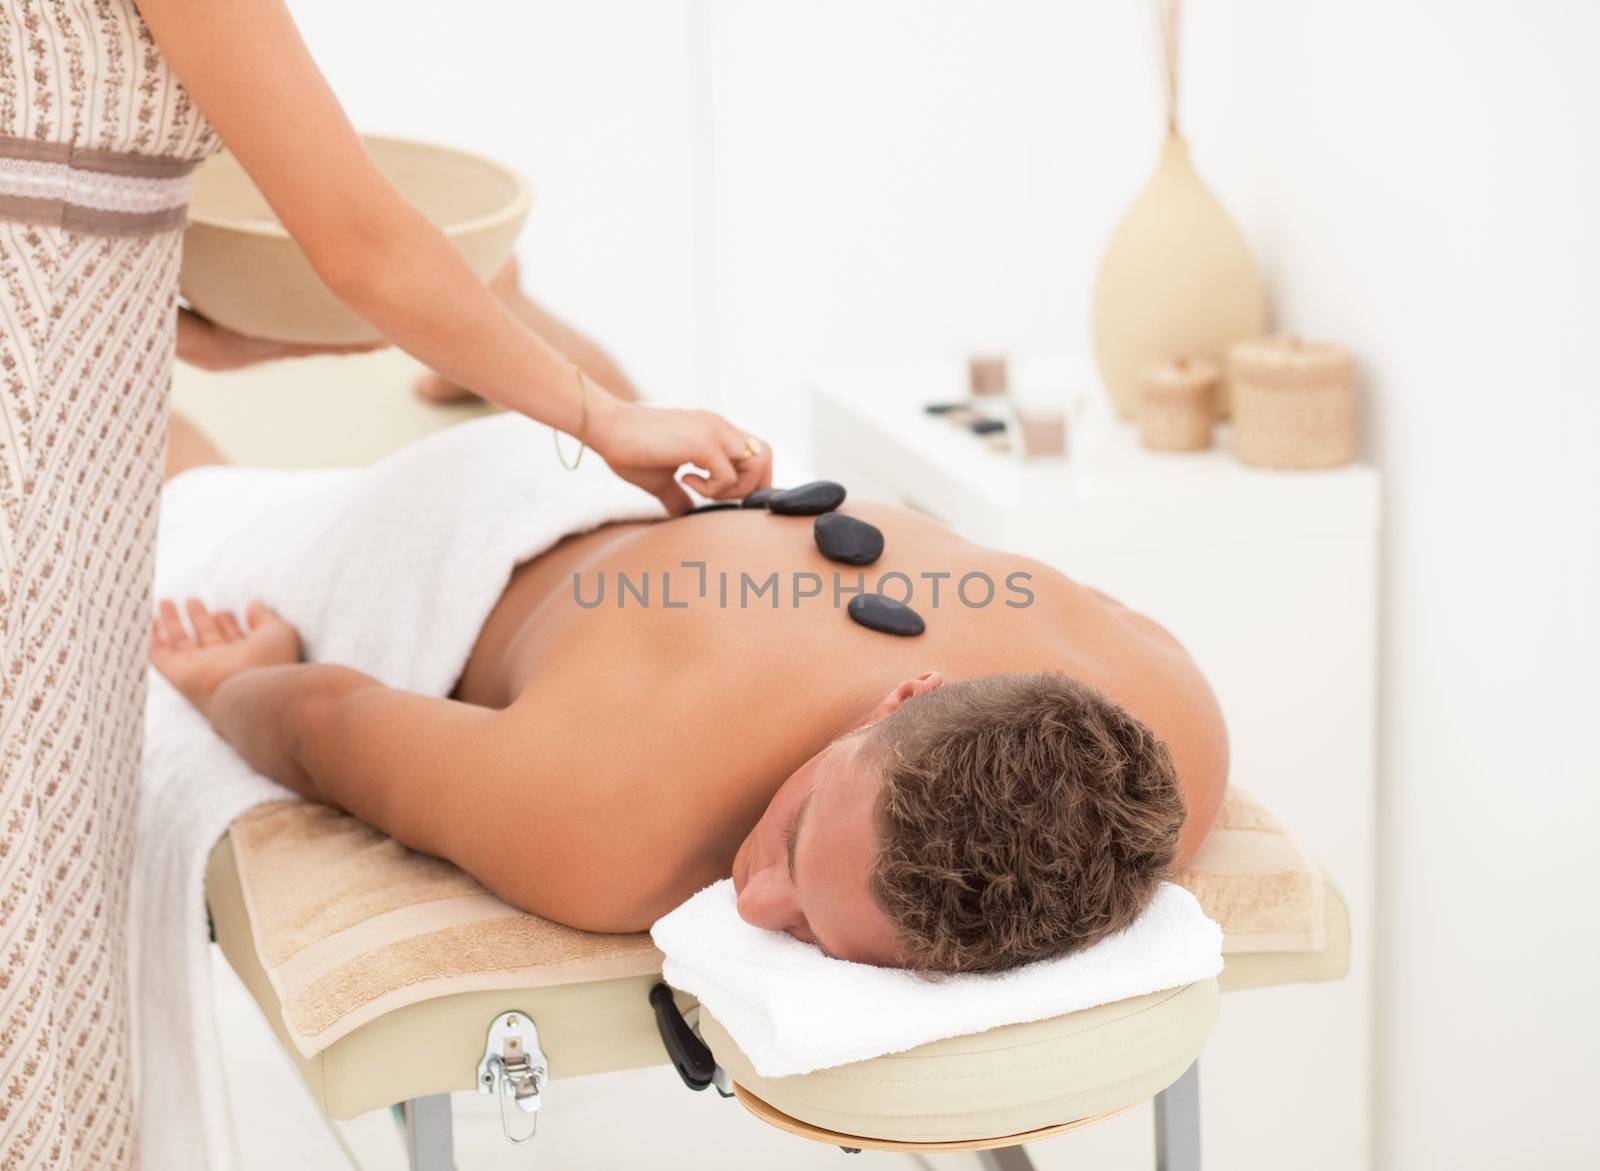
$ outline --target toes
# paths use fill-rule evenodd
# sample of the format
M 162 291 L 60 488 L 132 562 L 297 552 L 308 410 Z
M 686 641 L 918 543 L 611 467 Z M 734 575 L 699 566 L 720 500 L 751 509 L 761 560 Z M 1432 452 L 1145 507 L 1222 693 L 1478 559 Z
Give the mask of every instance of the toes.
M 244 638 L 244 633 L 237 618 L 232 611 L 220 611 L 215 614 L 215 618 L 223 639 L 227 641 L 237 641 Z
M 197 640 L 204 647 L 223 641 L 222 633 L 215 618 L 198 598 L 191 598 L 186 601 L 185 609 Z
M 414 384 L 414 391 L 416 395 L 426 401 L 434 403 L 451 403 L 469 400 L 476 397 L 473 393 L 434 371 L 428 371 L 418 377 Z
M 172 650 L 187 645 L 190 640 L 176 605 L 171 599 L 162 599 L 159 604 L 157 621 L 164 633 L 167 646 Z

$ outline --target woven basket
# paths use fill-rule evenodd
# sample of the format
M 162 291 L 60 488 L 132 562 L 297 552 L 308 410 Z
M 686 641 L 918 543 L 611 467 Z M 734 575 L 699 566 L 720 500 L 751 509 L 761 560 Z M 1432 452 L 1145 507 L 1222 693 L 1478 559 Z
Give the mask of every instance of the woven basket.
M 1220 370 L 1216 363 L 1204 358 L 1182 358 L 1147 368 L 1140 378 L 1138 421 L 1141 443 L 1147 448 L 1159 451 L 1191 451 L 1210 447 L 1216 411 Z
M 1236 343 L 1227 350 L 1233 408 L 1235 449 L 1240 461 L 1255 466 L 1284 469 L 1331 468 L 1354 460 L 1356 452 L 1356 422 L 1353 360 L 1348 352 L 1335 344 L 1288 337 L 1267 337 Z

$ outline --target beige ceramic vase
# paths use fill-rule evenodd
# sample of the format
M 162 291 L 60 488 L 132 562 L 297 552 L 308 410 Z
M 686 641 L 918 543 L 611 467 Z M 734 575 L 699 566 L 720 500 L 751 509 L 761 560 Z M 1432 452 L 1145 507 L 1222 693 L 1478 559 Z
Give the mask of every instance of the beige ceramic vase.
M 1141 372 L 1152 364 L 1182 357 L 1202 357 L 1221 363 L 1228 344 L 1267 332 L 1267 313 L 1263 288 L 1245 240 L 1226 210 L 1193 170 L 1185 141 L 1175 133 L 1168 133 L 1154 174 L 1114 231 L 1101 265 L 1093 297 L 1092 341 L 1101 375 L 1119 413 L 1130 420 L 1137 413 Z M 1227 413 L 1227 393 L 1218 396 L 1219 413 Z

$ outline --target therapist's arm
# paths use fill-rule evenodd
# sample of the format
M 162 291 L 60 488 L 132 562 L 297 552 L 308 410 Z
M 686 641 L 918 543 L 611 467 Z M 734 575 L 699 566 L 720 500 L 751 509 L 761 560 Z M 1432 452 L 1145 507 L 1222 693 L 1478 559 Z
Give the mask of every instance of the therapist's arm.
M 742 494 L 769 480 L 771 462 L 765 450 L 735 466 L 746 438 L 723 420 L 703 412 L 673 412 L 626 402 L 598 387 L 589 396 L 585 426 L 584 398 L 569 362 L 501 303 L 443 234 L 390 184 L 371 158 L 311 56 L 282 0 L 139 0 L 138 6 L 169 64 L 331 290 L 389 339 L 446 377 L 516 411 L 588 440 L 618 472 L 661 497 L 673 512 L 689 504 L 671 485 L 671 468 L 691 461 L 708 470 L 707 477 L 687 477 L 690 485 L 710 497 Z

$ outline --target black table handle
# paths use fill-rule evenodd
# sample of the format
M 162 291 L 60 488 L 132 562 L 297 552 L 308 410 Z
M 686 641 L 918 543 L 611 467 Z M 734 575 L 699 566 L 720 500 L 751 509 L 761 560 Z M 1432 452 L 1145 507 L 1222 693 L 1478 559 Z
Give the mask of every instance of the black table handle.
M 656 983 L 649 992 L 649 999 L 654 1011 L 660 1036 L 669 1058 L 686 1086 L 695 1091 L 701 1091 L 712 1084 L 717 1066 L 710 1049 L 690 1027 L 676 1006 L 670 988 L 663 983 Z

